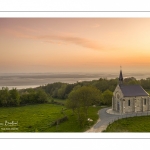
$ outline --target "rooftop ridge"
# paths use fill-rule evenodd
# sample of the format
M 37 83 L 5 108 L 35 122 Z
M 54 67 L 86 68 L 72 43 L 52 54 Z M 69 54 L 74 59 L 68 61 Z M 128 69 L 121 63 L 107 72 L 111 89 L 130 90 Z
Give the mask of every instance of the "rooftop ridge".
M 123 84 L 119 85 L 120 88 L 124 96 L 126 97 L 130 96 L 129 97 L 144 96 L 148 96 L 149 94 L 143 89 L 141 85 L 121 85 Z

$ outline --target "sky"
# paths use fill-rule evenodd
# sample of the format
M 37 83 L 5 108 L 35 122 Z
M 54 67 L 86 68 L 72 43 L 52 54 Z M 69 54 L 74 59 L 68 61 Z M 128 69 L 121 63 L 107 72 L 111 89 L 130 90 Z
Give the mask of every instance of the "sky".
M 0 18 L 0 73 L 33 73 L 56 72 L 86 72 L 90 73 L 97 72 L 119 72 L 120 66 L 127 72 L 148 72 L 150 69 L 150 18 Z

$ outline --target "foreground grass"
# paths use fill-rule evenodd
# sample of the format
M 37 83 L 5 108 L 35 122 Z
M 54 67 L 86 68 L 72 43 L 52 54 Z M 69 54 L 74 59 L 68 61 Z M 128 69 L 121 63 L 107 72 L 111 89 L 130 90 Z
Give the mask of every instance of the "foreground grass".
M 97 113 L 100 108 L 101 107 L 90 107 L 89 110 L 89 118 L 93 119 L 93 122 L 87 123 L 86 126 L 85 126 L 81 128 L 78 123 L 76 116 L 72 114 L 72 110 L 66 109 L 63 114 L 61 113 L 64 106 L 52 104 L 38 104 L 36 105 L 31 105 L 19 107 L 0 108 L 0 132 L 81 132 L 86 130 L 95 123 L 98 118 L 98 117 Z M 65 117 L 63 116 L 67 114 L 68 120 L 56 126 L 51 127 L 52 122 L 53 122 L 60 118 Z M 14 121 L 14 123 L 18 121 L 18 125 L 11 126 L 9 125 L 5 125 L 5 121 L 10 122 Z
M 108 126 L 106 130 L 103 132 L 150 132 L 150 116 L 137 116 L 139 117 L 134 117 L 121 119 L 117 121 L 116 121 Z

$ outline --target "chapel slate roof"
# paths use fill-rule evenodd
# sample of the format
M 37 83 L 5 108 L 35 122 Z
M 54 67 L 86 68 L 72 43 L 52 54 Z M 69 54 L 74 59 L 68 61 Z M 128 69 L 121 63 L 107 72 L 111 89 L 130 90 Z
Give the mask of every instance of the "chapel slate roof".
M 125 97 L 129 97 L 144 96 L 148 96 L 149 94 L 139 85 L 119 85 L 122 92 Z

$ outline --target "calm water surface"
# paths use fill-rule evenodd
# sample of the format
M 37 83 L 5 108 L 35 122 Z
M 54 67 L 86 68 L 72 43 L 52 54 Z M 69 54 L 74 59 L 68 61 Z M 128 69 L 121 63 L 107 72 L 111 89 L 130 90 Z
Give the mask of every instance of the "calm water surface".
M 41 85 L 45 85 L 45 84 L 57 82 L 70 83 L 70 84 L 73 83 L 84 81 L 88 81 L 97 80 L 100 78 L 105 78 L 109 79 L 113 78 L 113 79 L 118 77 L 118 74 L 116 73 L 92 73 L 94 74 L 88 73 L 56 73 L 39 73 L 29 74 L 25 73 L 27 74 L 0 74 L 0 88 L 8 86 L 7 87 L 10 89 L 16 87 L 14 88 L 20 89 L 32 87 L 31 88 L 37 87 Z M 137 79 L 144 79 L 148 77 L 150 77 L 150 74 L 141 73 L 135 74 L 128 73 L 125 77 L 134 77 Z

